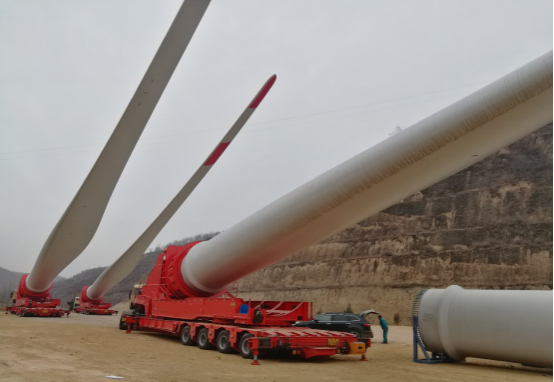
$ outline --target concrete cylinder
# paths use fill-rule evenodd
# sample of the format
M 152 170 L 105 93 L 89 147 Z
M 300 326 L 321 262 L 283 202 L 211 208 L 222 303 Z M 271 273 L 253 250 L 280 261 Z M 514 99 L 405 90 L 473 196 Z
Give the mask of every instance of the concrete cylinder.
M 451 286 L 445 289 L 430 289 L 422 295 L 417 315 L 420 335 L 428 351 L 448 354 L 451 358 L 460 361 L 468 357 L 505 361 L 543 367 L 552 367 L 553 353 L 553 298 L 552 291 L 518 290 L 466 290 L 459 286 Z

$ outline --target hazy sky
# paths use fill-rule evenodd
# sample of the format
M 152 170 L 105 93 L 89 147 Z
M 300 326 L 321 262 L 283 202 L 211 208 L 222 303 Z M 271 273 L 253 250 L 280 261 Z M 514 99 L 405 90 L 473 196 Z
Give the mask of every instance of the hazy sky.
M 225 229 L 294 188 L 386 138 L 397 126 L 406 127 L 552 49 L 552 0 L 373 1 L 369 0 L 213 0 L 131 157 L 114 192 L 96 236 L 83 254 L 61 273 L 66 277 L 88 268 L 109 265 L 128 248 L 186 182 L 270 76 L 277 73 L 277 83 L 246 126 L 204 180 L 153 243 L 151 247 L 194 234 Z M 0 267 L 29 273 L 46 239 L 85 178 L 131 98 L 182 1 L 176 0 L 32 1 L 0 0 Z

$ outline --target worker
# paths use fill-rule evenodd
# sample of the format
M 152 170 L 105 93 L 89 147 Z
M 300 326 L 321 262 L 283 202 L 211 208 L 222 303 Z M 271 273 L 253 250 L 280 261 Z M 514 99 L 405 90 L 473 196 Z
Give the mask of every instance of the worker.
M 384 318 L 380 315 L 378 315 L 379 323 L 383 331 L 383 344 L 387 344 L 388 343 L 387 339 L 388 329 L 388 325 Z

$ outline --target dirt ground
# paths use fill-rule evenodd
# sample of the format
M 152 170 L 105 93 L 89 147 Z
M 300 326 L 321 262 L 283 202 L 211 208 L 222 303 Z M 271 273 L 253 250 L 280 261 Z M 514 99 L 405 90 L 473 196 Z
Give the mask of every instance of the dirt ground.
M 269 381 L 369 381 L 544 381 L 552 378 L 552 369 L 536 369 L 508 363 L 471 359 L 463 363 L 427 365 L 412 362 L 411 327 L 391 327 L 389 331 L 389 344 L 380 344 L 381 337 L 378 329 L 374 344 L 367 352 L 368 362 L 360 362 L 358 356 L 334 356 L 330 358 L 313 360 L 287 359 L 260 359 L 261 366 L 252 366 L 249 361 L 236 354 L 230 355 L 183 346 L 178 338 L 145 332 L 135 332 L 127 334 L 117 328 L 118 317 L 98 317 L 73 314 L 68 318 L 23 318 L 12 315 L 0 314 L 0 382 L 41 381 L 108 381 L 107 375 L 123 376 L 125 381 Z

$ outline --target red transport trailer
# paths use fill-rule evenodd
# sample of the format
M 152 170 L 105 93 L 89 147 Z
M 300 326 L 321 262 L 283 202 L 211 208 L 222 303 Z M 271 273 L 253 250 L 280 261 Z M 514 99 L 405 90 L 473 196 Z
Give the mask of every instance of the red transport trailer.
M 111 303 L 104 302 L 102 298 L 95 300 L 88 298 L 86 292 L 89 286 L 85 286 L 82 290 L 79 300 L 79 307 L 75 309 L 75 312 L 87 315 L 111 315 L 116 314 L 119 312 L 111 309 Z
M 215 296 L 207 297 L 187 297 L 181 293 L 184 287 L 175 275 L 186 252 L 194 243 L 184 247 L 169 246 L 164 253 L 159 255 L 155 266 L 133 303 L 134 310 L 123 312 L 120 323 L 120 330 L 141 330 L 161 332 L 180 337 L 183 344 L 188 346 L 195 345 L 205 350 L 215 348 L 223 353 L 238 352 L 245 358 L 254 358 L 253 364 L 257 364 L 257 358 L 259 354 L 278 353 L 298 356 L 305 358 L 331 356 L 337 354 L 358 354 L 365 361 L 366 344 L 370 347 L 370 339 L 363 343 L 354 335 L 347 333 L 293 327 L 294 322 L 312 319 L 312 303 L 284 301 L 248 301 L 232 296 L 230 292 L 224 291 Z
M 110 303 L 94 303 L 86 302 L 81 304 L 81 306 L 75 310 L 75 312 L 87 315 L 111 315 L 116 314 L 119 312 L 114 310 L 110 309 L 111 305 Z
M 52 287 L 45 291 L 46 292 L 36 293 L 30 292 L 25 285 L 25 281 L 28 275 L 23 275 L 21 279 L 17 290 L 11 293 L 11 302 L 6 308 L 6 314 L 10 313 L 15 314 L 21 317 L 29 317 L 33 316 L 48 317 L 62 317 L 67 314 L 69 316 L 70 311 L 60 308 L 60 299 L 52 299 L 50 292 Z

